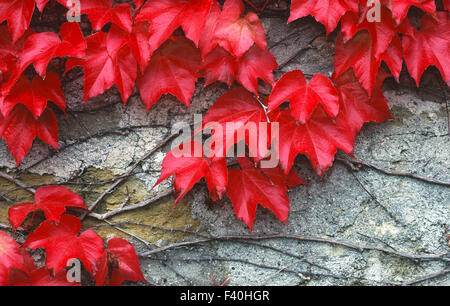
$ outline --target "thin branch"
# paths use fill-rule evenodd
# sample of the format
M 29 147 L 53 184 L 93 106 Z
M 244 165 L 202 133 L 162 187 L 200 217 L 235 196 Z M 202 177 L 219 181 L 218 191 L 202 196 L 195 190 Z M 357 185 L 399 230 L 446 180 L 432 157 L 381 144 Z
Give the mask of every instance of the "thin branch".
M 408 177 L 423 181 L 429 183 L 441 185 L 446 186 L 450 186 L 450 182 L 431 178 L 418 175 L 412 172 L 397 170 L 387 169 L 376 165 L 369 162 L 360 161 L 360 160 L 353 159 L 347 156 L 343 157 L 336 157 L 336 160 L 341 162 L 346 165 L 351 169 L 355 171 L 362 168 L 362 167 L 366 167 L 371 168 L 388 175 L 395 176 Z
M 1 172 L 0 173 L 0 178 L 1 178 L 5 179 L 14 184 L 18 186 L 29 193 L 34 195 L 36 191 L 35 189 L 30 187 L 18 179 L 11 176 L 5 173 Z

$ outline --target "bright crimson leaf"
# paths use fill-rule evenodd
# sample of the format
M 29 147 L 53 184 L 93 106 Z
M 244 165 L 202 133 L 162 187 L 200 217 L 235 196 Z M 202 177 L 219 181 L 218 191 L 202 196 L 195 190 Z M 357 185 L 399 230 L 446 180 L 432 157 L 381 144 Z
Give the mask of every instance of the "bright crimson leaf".
M 289 199 L 286 192 L 286 184 L 278 185 L 278 181 L 272 182 L 246 158 L 239 158 L 239 164 L 242 169 L 233 169 L 229 171 L 229 181 L 227 190 L 227 194 L 233 205 L 236 216 L 243 221 L 252 230 L 258 204 L 271 210 L 279 220 L 286 222 L 289 212 Z
M 236 73 L 238 68 L 238 63 L 234 57 L 228 52 L 220 46 L 216 46 L 214 50 L 206 55 L 202 63 L 201 67 L 205 80 L 205 86 L 206 86 L 216 81 L 221 81 L 225 83 L 230 87 L 233 83 L 236 77 Z
M 402 68 L 403 60 L 403 53 L 402 44 L 399 36 L 395 35 L 391 43 L 386 51 L 381 55 L 380 59 L 384 61 L 388 66 L 391 72 L 398 82 Z
M 336 89 L 330 79 L 320 73 L 313 76 L 308 85 L 304 74 L 299 70 L 294 70 L 284 74 L 275 85 L 269 98 L 268 106 L 269 110 L 273 110 L 285 101 L 289 100 L 291 110 L 295 119 L 303 123 L 307 121 L 319 103 L 323 106 L 330 117 L 334 117 L 338 114 L 339 108 L 339 100 Z
M 30 111 L 22 104 L 16 105 L 7 118 L 3 118 L 0 114 L 0 128 L 1 136 L 5 139 L 9 150 L 19 166 L 21 161 L 28 153 L 32 145 L 34 139 L 37 137 L 39 138 L 56 149 L 58 148 L 58 135 L 57 120 L 53 111 L 47 108 L 39 118 L 35 119 Z
M 0 230 L 0 286 L 4 286 L 7 285 L 8 279 L 8 273 L 11 268 L 25 269 L 24 262 L 24 258 L 23 253 L 19 246 L 14 240 L 14 239 L 4 232 Z
M 205 27 L 199 41 L 198 47 L 200 48 L 201 52 L 203 58 L 214 49 L 218 42 L 215 38 L 215 28 L 221 13 L 220 4 L 215 0 L 213 0 L 209 14 L 206 20 Z
M 78 235 L 81 229 L 81 221 L 76 217 L 69 215 L 63 215 L 60 220 L 60 223 L 57 225 L 50 221 L 44 221 L 34 232 L 30 234 L 27 240 L 22 247 L 34 249 L 39 248 L 45 248 L 47 254 L 46 261 L 47 267 L 57 272 L 67 264 L 68 260 L 78 258 L 83 264 L 88 271 L 92 274 L 92 270 L 103 253 L 103 241 L 93 230 L 87 230 Z
M 29 213 L 39 210 L 43 211 L 47 220 L 57 222 L 59 222 L 62 214 L 66 211 L 67 207 L 77 207 L 87 209 L 82 198 L 73 192 L 62 186 L 45 186 L 37 189 L 35 195 L 35 203 L 23 203 L 13 206 L 9 210 L 9 220 L 13 228 L 17 229 L 23 222 Z
M 169 93 L 175 96 L 187 106 L 190 106 L 190 100 L 194 92 L 200 66 L 201 62 L 201 57 L 199 51 L 192 42 L 183 37 L 176 36 L 173 40 L 169 40 L 165 43 L 153 54 L 148 66 L 142 76 L 138 79 L 137 83 L 141 96 L 147 107 L 147 111 L 163 94 Z
M 115 264 L 111 265 L 114 267 L 112 271 L 111 278 L 109 281 L 109 285 L 116 286 L 120 286 L 122 282 L 126 280 L 135 282 L 140 281 L 147 282 L 141 271 L 138 258 L 134 248 L 130 243 L 123 239 L 117 238 L 113 238 L 108 241 L 107 251 L 111 256 L 112 260 Z
M 254 45 L 240 58 L 237 73 L 237 81 L 241 84 L 248 90 L 258 96 L 258 77 L 273 87 L 274 81 L 273 70 L 277 68 L 278 66 L 277 62 L 274 56 L 268 51 L 260 49 L 257 45 Z
M 136 17 L 136 21 L 149 20 L 151 24 L 150 27 L 151 36 L 150 41 L 151 50 L 154 51 L 169 38 L 176 29 L 181 26 L 187 38 L 191 39 L 197 46 L 202 33 L 212 4 L 212 0 L 160 0 L 156 1 L 147 1 L 141 8 L 139 13 Z
M 382 0 L 381 3 L 387 6 L 392 12 L 393 17 L 397 24 L 400 24 L 404 18 L 407 14 L 410 7 L 415 6 L 427 12 L 432 13 L 436 11 L 435 0 Z
M 79 286 L 82 284 L 75 282 L 69 282 L 67 279 L 67 273 L 65 270 L 61 270 L 54 276 L 50 275 L 53 274 L 45 267 L 33 270 L 29 272 L 13 268 L 9 271 L 8 286 Z
M 241 17 L 242 14 L 245 8 L 241 0 L 227 0 L 224 4 L 223 8 L 216 25 L 215 30 L 215 39 L 217 39 L 219 45 L 229 52 L 234 56 L 238 58 L 245 54 L 254 44 L 255 44 L 265 51 L 267 44 L 264 29 L 261 22 L 256 14 L 252 12 L 248 13 L 245 17 Z
M 114 2 L 113 0 L 82 0 L 81 3 L 81 14 L 87 14 L 89 19 L 90 20 L 95 31 L 99 31 L 106 23 L 111 22 L 117 25 L 126 31 L 131 33 L 132 27 L 131 7 L 128 3 L 123 3 L 113 6 Z
M 402 41 L 406 65 L 411 76 L 419 87 L 421 77 L 426 68 L 432 65 L 436 67 L 440 72 L 445 82 L 450 82 L 450 18 L 448 12 L 437 12 L 435 16 L 427 15 L 423 16 L 420 23 L 420 31 L 413 28 L 411 29 L 413 33 L 414 37 L 407 35 L 403 36 Z
M 32 113 L 35 118 L 40 117 L 46 108 L 48 101 L 52 101 L 63 110 L 65 110 L 66 106 L 65 98 L 61 89 L 61 83 L 59 77 L 55 74 L 50 72 L 45 79 L 43 79 L 36 75 L 31 83 L 23 74 L 20 78 L 14 85 L 6 98 L 0 104 L 0 109 L 4 117 L 7 117 L 16 104 L 20 103 L 24 104 Z
M 179 147 L 169 152 L 163 160 L 161 175 L 155 186 L 159 184 L 170 176 L 174 175 L 175 203 L 178 203 L 186 194 L 201 178 L 205 177 L 212 199 L 215 200 L 222 197 L 227 185 L 227 167 L 225 158 L 221 158 L 213 160 L 209 159 L 205 159 L 202 144 L 196 141 L 191 141 L 183 144 Z M 185 156 L 181 156 L 182 152 L 186 152 Z
M 25 32 L 28 29 L 35 6 L 35 0 L 0 0 L 0 22 L 7 20 L 9 31 L 12 37 L 13 43 L 17 41 Z M 41 1 L 45 6 L 45 1 Z
M 291 12 L 288 21 L 291 22 L 302 17 L 309 15 L 314 16 L 316 20 L 322 23 L 325 27 L 328 34 L 334 30 L 342 16 L 348 11 L 352 11 L 358 14 L 358 0 L 293 0 L 291 4 Z

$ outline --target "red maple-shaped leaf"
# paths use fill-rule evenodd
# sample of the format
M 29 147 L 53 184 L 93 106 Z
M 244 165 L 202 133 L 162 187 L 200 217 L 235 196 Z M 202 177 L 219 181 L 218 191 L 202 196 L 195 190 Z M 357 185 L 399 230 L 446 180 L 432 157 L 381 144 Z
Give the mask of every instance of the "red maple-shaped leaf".
M 64 269 L 60 270 L 55 276 L 50 275 L 53 274 L 45 267 L 40 268 L 31 271 L 26 271 L 14 268 L 9 271 L 8 286 L 81 286 L 81 284 L 76 282 L 69 282 L 67 279 L 67 273 Z
M 6 119 L 0 113 L 0 131 L 1 135 L 5 140 L 10 152 L 15 159 L 18 166 L 21 161 L 28 153 L 32 145 L 34 139 L 37 137 L 39 138 L 56 149 L 58 148 L 58 135 L 57 120 L 53 111 L 47 108 L 40 117 L 35 119 L 30 111 L 22 104 L 17 104 Z
M 245 139 L 246 143 L 249 144 L 249 136 L 246 130 L 252 130 L 259 135 L 252 135 L 258 140 L 255 147 L 250 145 L 251 156 L 257 156 L 260 158 L 264 158 L 269 149 L 267 143 L 259 143 L 260 123 L 267 123 L 267 117 L 262 106 L 253 96 L 250 92 L 242 88 L 236 88 L 229 91 L 217 99 L 213 106 L 209 109 L 207 114 L 203 118 L 203 126 L 215 129 L 215 125 L 219 125 L 218 129 L 221 133 L 215 135 L 214 142 L 217 146 L 213 149 L 218 156 L 226 156 L 229 149 L 235 144 Z
M 167 154 L 162 164 L 162 169 L 160 177 L 155 186 L 159 184 L 170 176 L 174 175 L 175 203 L 179 203 L 186 194 L 198 181 L 204 177 L 213 200 L 217 200 L 217 198 L 221 198 L 227 186 L 227 167 L 225 158 L 220 158 L 212 160 L 205 158 L 205 153 L 202 144 L 196 141 L 190 141 L 184 143 Z
M 86 39 L 87 43 L 86 58 L 84 61 L 77 60 L 74 62 L 69 62 L 67 70 L 76 65 L 82 65 L 84 68 L 84 96 L 83 101 L 101 94 L 114 85 L 116 85 L 120 93 L 123 102 L 126 103 L 134 88 L 137 75 L 137 62 L 133 54 L 131 47 L 127 44 L 129 37 L 127 33 L 113 24 L 108 33 L 98 32 L 90 36 Z
M 22 203 L 11 207 L 8 212 L 9 216 L 9 220 L 13 228 L 16 229 L 20 226 L 30 212 L 31 213 L 41 209 L 44 212 L 46 219 L 50 221 L 59 222 L 62 214 L 66 211 L 67 207 L 77 207 L 87 209 L 82 198 L 73 192 L 62 186 L 45 186 L 37 189 L 35 195 L 35 203 Z
M 81 14 L 87 14 L 90 21 L 95 31 L 99 31 L 106 23 L 111 22 L 117 25 L 126 31 L 131 33 L 132 27 L 131 7 L 128 3 L 123 3 L 113 6 L 114 2 L 113 0 L 83 0 L 81 4 Z
M 17 41 L 24 33 L 28 29 L 35 6 L 35 0 L 0 0 L 0 22 L 7 21 L 8 25 L 9 31 L 12 37 L 13 43 Z M 48 0 L 46 1 L 41 1 L 44 5 Z
M 344 35 L 346 41 L 351 38 L 357 33 L 364 30 L 368 31 L 370 35 L 374 57 L 378 59 L 382 53 L 384 53 L 390 44 L 395 33 L 395 25 L 390 11 L 386 7 L 381 7 L 380 16 L 380 22 L 369 22 L 364 14 L 359 16 L 352 12 L 347 12 L 343 17 L 341 23 L 342 25 L 341 30 Z
M 284 74 L 276 84 L 273 89 L 268 102 L 269 110 L 273 110 L 285 101 L 289 100 L 292 113 L 295 119 L 303 123 L 307 121 L 319 103 L 322 105 L 330 117 L 334 117 L 338 114 L 339 108 L 339 100 L 337 91 L 330 79 L 320 73 L 313 76 L 308 84 L 304 75 L 301 70 L 294 70 Z
M 293 0 L 291 4 L 291 13 L 288 22 L 291 22 L 302 17 L 309 15 L 314 16 L 316 20 L 323 24 L 328 34 L 334 30 L 342 16 L 348 11 L 352 11 L 358 14 L 358 0 Z
M 45 79 L 43 79 L 36 75 L 31 83 L 23 74 L 20 78 L 14 85 L 6 98 L 0 102 L 0 109 L 4 117 L 7 117 L 13 108 L 20 103 L 26 106 L 32 113 L 35 118 L 40 117 L 46 108 L 48 101 L 52 101 L 63 110 L 65 110 L 66 106 L 65 98 L 61 89 L 61 83 L 59 77 L 54 73 L 49 72 Z
M 136 17 L 136 21 L 145 20 L 150 20 L 150 31 L 152 34 L 150 38 L 150 44 L 152 51 L 155 50 L 168 39 L 177 28 L 181 26 L 187 38 L 191 40 L 197 45 L 202 33 L 212 4 L 212 0 L 161 0 L 157 1 L 147 1 L 141 9 L 139 13 Z
M 141 72 L 143 72 L 149 61 L 151 57 L 151 50 L 149 42 L 150 36 L 149 28 L 150 26 L 149 22 L 145 21 L 136 22 L 133 27 L 131 33 L 129 37 L 128 44 L 132 51 L 135 58 L 140 66 Z
M 289 212 L 289 199 L 286 192 L 286 184 L 280 184 L 279 180 L 273 182 L 270 180 L 246 158 L 239 158 L 239 164 L 242 169 L 233 169 L 229 171 L 229 181 L 227 190 L 227 194 L 231 201 L 236 215 L 240 219 L 252 230 L 258 204 L 271 210 L 279 220 L 286 222 Z
M 335 72 L 338 76 L 346 72 L 349 68 L 353 68 L 354 72 L 360 82 L 370 95 L 375 84 L 381 59 L 375 58 L 371 38 L 369 33 L 365 31 L 360 31 L 350 40 L 346 43 L 344 42 L 344 38 L 342 34 L 339 35 L 336 42 L 335 67 Z
M 435 16 L 427 15 L 423 16 L 420 23 L 420 32 L 409 25 L 414 36 L 404 35 L 402 41 L 406 65 L 411 76 L 416 82 L 418 87 L 423 73 L 429 66 L 433 65 L 439 70 L 445 82 L 450 82 L 450 18 L 448 12 L 437 12 Z
M 280 166 L 278 166 L 274 168 L 260 168 L 263 172 L 275 185 L 284 186 L 287 191 L 289 187 L 293 187 L 306 184 L 306 180 L 305 182 L 297 173 L 294 169 L 291 169 L 289 173 L 286 175 Z
M 107 251 L 111 258 L 113 262 L 112 266 L 113 266 L 111 277 L 109 281 L 109 285 L 115 286 L 119 286 L 126 280 L 135 282 L 140 281 L 147 282 L 141 271 L 138 258 L 134 248 L 130 243 L 123 239 L 117 238 L 113 238 L 108 241 Z
M 435 2 L 434 0 L 382 0 L 381 3 L 389 8 L 392 12 L 393 17 L 397 24 L 401 23 L 406 15 L 407 15 L 408 11 L 411 6 L 415 6 L 427 12 L 432 13 L 436 11 Z M 367 1 L 368 0 L 364 0 L 362 4 Z
M 66 265 L 69 260 L 77 258 L 81 261 L 86 269 L 92 274 L 92 270 L 102 255 L 103 251 L 103 241 L 93 230 L 87 230 L 78 235 L 81 229 L 81 221 L 76 217 L 69 215 L 63 215 L 60 220 L 60 224 L 56 224 L 50 221 L 44 221 L 34 232 L 30 234 L 27 240 L 22 247 L 32 249 L 41 248 L 45 248 L 47 254 L 46 261 L 47 267 L 57 272 Z
M 20 248 L 18 244 L 14 240 L 14 239 L 4 232 L 0 230 L 0 286 L 4 286 L 7 285 L 8 279 L 9 270 L 12 268 L 25 269 L 23 252 Z
M 322 176 L 331 165 L 332 165 L 336 151 L 340 149 L 349 154 L 353 149 L 353 142 L 354 138 L 350 131 L 345 130 L 343 126 L 336 125 L 320 105 L 307 122 L 303 124 L 296 122 L 289 110 L 282 111 L 279 117 L 279 134 L 280 132 L 279 153 L 280 163 L 285 172 L 288 173 L 292 167 L 295 157 L 300 153 L 304 154 L 310 159 L 311 163 L 318 174 Z
M 177 35 L 173 40 L 169 40 L 162 45 L 158 50 L 154 52 L 148 65 L 143 75 L 139 77 L 137 83 L 141 96 L 147 107 L 147 111 L 162 95 L 170 93 L 175 96 L 188 107 L 190 104 L 190 100 L 194 92 L 200 66 L 201 62 L 201 57 L 199 51 L 192 42 L 185 38 Z
M 236 73 L 239 65 L 237 60 L 228 52 L 220 46 L 216 46 L 213 51 L 207 54 L 204 59 L 201 66 L 201 70 L 205 79 L 205 87 L 217 81 L 225 82 L 230 88 L 236 78 Z
M 277 62 L 274 56 L 268 51 L 260 49 L 257 45 L 253 45 L 239 60 L 239 64 L 237 72 L 237 81 L 241 84 L 248 90 L 258 96 L 258 77 L 273 87 L 274 81 L 273 70 L 277 68 L 278 66 Z
M 382 69 L 378 74 L 372 96 L 369 97 L 367 93 L 358 81 L 351 70 L 349 70 L 335 80 L 340 98 L 340 112 L 336 119 L 336 125 L 341 126 L 345 129 L 347 133 L 351 133 L 352 137 L 355 137 L 365 122 L 375 122 L 379 123 L 389 119 L 392 119 L 386 99 L 381 88 L 383 82 L 389 75 Z
M 229 52 L 234 56 L 238 58 L 245 54 L 254 44 L 255 44 L 265 51 L 267 44 L 263 26 L 257 15 L 252 12 L 248 13 L 245 17 L 241 17 L 245 8 L 241 0 L 227 0 L 224 5 L 214 30 L 215 33 L 214 37 L 217 41 L 219 45 Z

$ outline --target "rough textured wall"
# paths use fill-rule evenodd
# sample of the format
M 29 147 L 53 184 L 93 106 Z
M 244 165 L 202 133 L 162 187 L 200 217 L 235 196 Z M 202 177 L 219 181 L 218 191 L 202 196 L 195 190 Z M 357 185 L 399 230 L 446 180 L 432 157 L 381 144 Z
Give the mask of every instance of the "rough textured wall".
M 386 84 L 386 94 L 395 120 L 380 124 L 367 124 L 358 136 L 354 153 L 357 159 L 367 164 L 356 171 L 348 164 L 338 160 L 323 178 L 316 177 L 306 159 L 298 157 L 295 168 L 310 184 L 290 190 L 291 208 L 288 226 L 276 220 L 273 214 L 262 208 L 258 209 L 253 235 L 279 233 L 272 239 L 224 239 L 229 235 L 250 235 L 248 229 L 235 217 L 230 202 L 226 199 L 213 204 L 207 197 L 204 186 L 198 185 L 180 205 L 174 208 L 172 196 L 167 196 L 158 201 L 151 201 L 143 208 L 115 215 L 107 220 L 115 224 L 126 221 L 134 223 L 114 228 L 94 218 L 86 218 L 85 227 L 99 225 L 96 229 L 103 237 L 118 236 L 130 239 L 136 246 L 138 251 L 152 257 L 142 260 L 142 267 L 147 277 L 159 284 L 182 284 L 211 285 L 210 273 L 218 282 L 231 275 L 230 285 L 263 285 L 394 284 L 409 283 L 450 285 L 449 258 L 437 255 L 449 252 L 450 216 L 450 188 L 444 183 L 450 181 L 448 118 L 443 90 L 436 83 L 435 71 L 425 75 L 424 88 L 417 91 L 405 77 L 401 85 Z M 103 193 L 143 156 L 161 143 L 170 133 L 172 124 L 181 121 L 192 122 L 194 113 L 203 113 L 226 88 L 220 85 L 212 85 L 204 90 L 199 82 L 190 110 L 170 96 L 162 99 L 147 113 L 137 93 L 130 99 L 128 107 L 123 106 L 117 91 L 113 89 L 85 104 L 81 104 L 83 80 L 79 71 L 74 70 L 65 78 L 63 87 L 70 108 L 66 114 L 59 113 L 61 151 L 55 152 L 36 141 L 31 153 L 17 169 L 3 142 L 0 143 L 0 168 L 17 176 L 28 185 L 57 182 L 65 184 L 85 198 L 89 205 L 103 196 L 94 212 L 101 214 L 144 201 L 171 190 L 170 181 L 150 190 L 158 177 L 161 163 L 168 146 L 164 146 L 139 164 L 132 176 L 107 195 Z M 281 67 L 276 76 L 293 69 L 301 69 L 307 74 L 321 73 L 328 74 L 333 71 L 333 46 L 325 38 L 321 26 L 307 18 L 286 26 L 285 19 L 270 16 L 263 18 L 269 44 Z M 30 200 L 29 195 L 7 181 L 0 179 L 0 193 L 15 202 Z M 0 198 L 0 223 L 4 223 L 10 203 Z M 223 238 L 206 242 L 205 234 Z

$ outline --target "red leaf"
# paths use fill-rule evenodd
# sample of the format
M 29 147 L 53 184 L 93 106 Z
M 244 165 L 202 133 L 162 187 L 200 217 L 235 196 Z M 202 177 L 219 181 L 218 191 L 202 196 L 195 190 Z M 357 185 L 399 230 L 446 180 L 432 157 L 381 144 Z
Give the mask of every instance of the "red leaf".
M 257 206 L 259 204 L 271 210 L 279 220 L 286 221 L 289 213 L 289 199 L 286 193 L 286 186 L 277 184 L 278 182 L 272 182 L 258 169 L 254 168 L 252 163 L 247 158 L 239 158 L 239 163 L 242 169 L 241 170 L 235 169 L 229 171 L 229 181 L 227 190 L 227 194 L 233 205 L 236 216 L 247 224 L 252 232 Z
M 212 199 L 215 200 L 222 197 L 227 185 L 227 170 L 226 161 L 223 157 L 212 161 L 204 158 L 204 154 L 202 144 L 196 141 L 191 141 L 183 144 L 177 149 L 170 151 L 163 160 L 161 175 L 155 186 L 159 184 L 170 176 L 174 175 L 175 203 L 179 203 L 186 194 L 201 178 L 205 177 Z M 185 156 L 180 156 L 185 149 L 189 150 Z M 178 151 L 179 148 L 183 151 Z
M 410 7 L 414 6 L 418 7 L 427 12 L 432 13 L 436 11 L 435 2 L 434 0 L 382 0 L 381 2 L 389 8 L 392 12 L 393 17 L 397 24 L 401 23 L 407 14 Z
M 137 75 L 137 62 L 131 51 L 130 46 L 126 45 L 129 37 L 126 33 L 119 28 L 113 25 L 108 33 L 98 32 L 88 37 L 87 40 L 86 61 L 74 63 L 77 64 L 83 64 L 85 73 L 84 94 L 83 101 L 101 94 L 115 84 L 118 88 L 123 102 L 126 103 L 134 88 Z
M 13 228 L 16 229 L 21 225 L 29 213 L 39 210 L 43 211 L 47 220 L 50 221 L 59 222 L 62 214 L 65 212 L 67 207 L 79 207 L 85 209 L 87 209 L 82 198 L 76 194 L 64 187 L 58 186 L 44 186 L 36 190 L 35 197 L 35 204 L 31 203 L 23 203 L 13 206 L 9 210 L 9 220 Z
M 406 65 L 411 76 L 419 87 L 421 77 L 426 68 L 432 65 L 436 67 L 440 72 L 445 82 L 450 82 L 450 18 L 448 12 L 437 12 L 435 16 L 427 15 L 421 18 L 420 28 L 420 32 L 410 26 L 414 36 L 404 35 L 402 39 L 404 54 Z
M 176 36 L 173 40 L 169 40 L 162 45 L 153 55 L 143 75 L 138 79 L 137 83 L 141 96 L 147 107 L 147 111 L 163 94 L 171 93 L 187 106 L 190 106 L 190 101 L 195 89 L 195 83 L 198 77 L 197 71 L 199 70 L 201 58 L 198 50 L 193 43 L 185 38 Z
M 9 270 L 12 268 L 25 269 L 24 262 L 24 257 L 22 251 L 17 243 L 9 235 L 2 231 L 0 231 L 0 286 L 4 286 L 7 285 L 8 277 Z
M 129 38 L 128 44 L 132 50 L 133 54 L 137 61 L 140 65 L 141 72 L 143 72 L 149 61 L 151 57 L 151 51 L 149 42 L 150 36 L 149 28 L 150 24 L 146 21 L 141 21 L 143 22 L 138 22 L 134 24 L 132 31 Z
M 66 107 L 65 97 L 61 89 L 61 83 L 59 77 L 55 74 L 50 72 L 45 79 L 43 79 L 36 75 L 31 83 L 23 74 L 18 81 L 12 88 L 7 97 L 0 104 L 0 109 L 4 117 L 7 117 L 13 108 L 19 103 L 24 104 L 32 113 L 35 118 L 40 117 L 46 108 L 48 101 L 52 101 L 64 111 Z
M 205 80 L 205 86 L 206 86 L 216 81 L 221 81 L 225 83 L 230 87 L 233 83 L 236 77 L 237 67 L 238 69 L 238 63 L 234 57 L 220 46 L 216 46 L 214 50 L 206 55 L 202 63 L 201 69 L 203 73 Z
M 0 0 L 0 22 L 7 20 L 9 31 L 11 34 L 13 43 L 17 41 L 24 33 L 28 29 L 35 6 L 35 0 Z M 42 3 L 45 5 L 46 0 Z
M 251 12 L 244 17 L 241 16 L 245 8 L 241 0 L 227 0 L 225 2 L 215 28 L 215 39 L 217 39 L 219 45 L 229 52 L 234 56 L 238 58 L 243 55 L 255 44 L 265 51 L 266 49 L 266 39 L 263 26 L 257 15 Z
M 258 96 L 258 77 L 273 87 L 274 81 L 273 70 L 277 68 L 278 66 L 277 62 L 274 56 L 268 51 L 260 49 L 257 45 L 253 45 L 240 59 L 237 74 L 237 81 L 241 84 L 248 90 Z
M 21 161 L 28 153 L 36 136 L 56 149 L 58 148 L 58 135 L 57 120 L 52 110 L 46 109 L 39 118 L 35 119 L 31 113 L 23 104 L 16 105 L 7 118 L 3 118 L 0 115 L 0 132 L 2 132 L 2 137 L 5 138 L 7 146 L 19 166 Z
M 390 11 L 386 7 L 381 7 L 380 22 L 369 22 L 364 14 L 359 16 L 359 21 L 357 14 L 350 12 L 344 15 L 341 22 L 342 26 L 341 29 L 346 41 L 351 38 L 357 33 L 364 30 L 368 31 L 370 35 L 374 57 L 378 59 L 386 50 L 390 44 L 395 34 L 395 25 Z
M 11 269 L 9 273 L 8 286 L 80 286 L 80 283 L 72 282 L 67 281 L 67 272 L 64 270 L 60 270 L 53 278 L 50 271 L 45 267 L 41 267 L 43 268 L 35 269 L 30 272 L 26 272 L 15 268 Z
M 375 84 L 380 63 L 380 59 L 375 58 L 371 38 L 369 33 L 365 31 L 360 31 L 353 38 L 346 43 L 344 43 L 344 38 L 342 34 L 339 35 L 336 42 L 335 67 L 335 72 L 338 77 L 350 68 L 353 68 L 357 77 L 360 82 L 370 95 Z
M 267 123 L 267 117 L 262 107 L 256 99 L 249 92 L 242 88 L 236 88 L 229 91 L 217 99 L 213 106 L 209 109 L 207 113 L 203 118 L 203 126 L 210 124 L 219 124 L 223 135 L 222 148 L 217 147 L 213 149 L 220 156 L 226 156 L 229 148 L 245 138 L 248 145 L 248 139 L 246 132 L 246 128 L 254 126 L 259 135 L 259 126 L 260 122 Z M 250 148 L 252 156 L 265 157 L 268 148 L 267 144 L 263 144 L 257 143 L 258 148 Z M 220 138 L 220 135 L 215 136 Z
M 398 82 L 402 68 L 403 60 L 403 53 L 402 44 L 399 36 L 395 35 L 391 43 L 386 51 L 381 55 L 380 59 L 384 61 L 389 67 L 391 72 Z
M 154 51 L 169 38 L 176 29 L 181 26 L 187 38 L 191 40 L 197 45 L 205 26 L 206 20 L 212 4 L 212 0 L 160 0 L 158 1 L 147 1 L 141 9 L 139 13 L 136 17 L 136 21 L 149 20 L 151 24 L 150 27 L 151 36 L 150 41 L 151 50 Z
M 44 221 L 34 232 L 30 234 L 27 240 L 22 247 L 34 249 L 39 248 L 45 248 L 47 254 L 46 261 L 47 267 L 57 272 L 67 264 L 68 260 L 78 258 L 83 264 L 88 271 L 92 274 L 92 270 L 102 255 L 103 251 L 103 241 L 94 231 L 90 230 L 85 231 L 78 236 L 81 229 L 81 223 L 79 219 L 70 215 L 63 215 L 60 220 L 60 223 L 57 225 L 50 221 Z
M 111 22 L 117 25 L 127 32 L 131 32 L 132 28 L 131 6 L 127 3 L 123 3 L 113 6 L 114 2 L 113 0 L 83 0 L 81 6 L 81 14 L 87 14 L 95 31 L 99 31 L 106 23 Z
M 335 29 L 341 17 L 348 11 L 352 11 L 358 14 L 358 0 L 293 0 L 291 4 L 291 12 L 288 21 L 291 22 L 302 17 L 309 15 L 314 16 L 316 20 L 324 24 L 327 32 L 327 35 Z
M 216 25 L 219 19 L 221 13 L 220 4 L 215 0 L 213 0 L 209 14 L 206 20 L 205 27 L 199 41 L 198 47 L 200 48 L 201 52 L 203 58 L 215 48 L 218 43 L 215 37 L 215 33 Z
M 308 84 L 301 70 L 296 70 L 285 73 L 275 85 L 269 98 L 268 106 L 269 110 L 273 110 L 285 101 L 289 100 L 292 113 L 295 119 L 303 123 L 307 121 L 319 103 L 324 107 L 330 117 L 334 117 L 338 114 L 339 108 L 339 100 L 336 89 L 329 78 L 321 74 L 317 74 L 313 76 Z
M 109 285 L 116 286 L 120 286 L 122 282 L 126 280 L 135 282 L 140 281 L 147 282 L 143 275 L 140 268 L 138 257 L 133 247 L 130 243 L 123 239 L 117 238 L 113 238 L 108 241 L 108 252 L 111 256 L 118 266 L 113 268 Z

